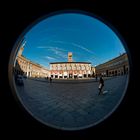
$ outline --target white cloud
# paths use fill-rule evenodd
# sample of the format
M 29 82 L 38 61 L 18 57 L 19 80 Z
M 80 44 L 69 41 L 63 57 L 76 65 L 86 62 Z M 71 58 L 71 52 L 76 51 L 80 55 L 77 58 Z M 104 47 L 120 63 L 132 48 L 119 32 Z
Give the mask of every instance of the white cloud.
M 65 50 L 65 49 L 54 46 L 38 46 L 37 48 L 41 49 L 45 49 L 45 50 L 50 52 L 52 56 L 53 55 L 56 57 L 46 56 L 45 58 L 49 60 L 50 61 L 52 61 L 62 59 L 67 59 L 67 54 L 68 50 Z
M 95 55 L 96 54 L 87 48 L 83 46 L 76 43 L 71 43 L 72 45 L 77 47 L 85 51 L 87 51 L 87 52 Z
M 44 49 L 51 52 L 51 54 L 55 56 L 55 59 L 56 60 L 62 59 L 66 60 L 67 58 L 67 54 L 69 51 L 60 47 L 56 47 L 56 44 L 58 43 L 60 44 L 71 45 L 81 49 L 82 50 L 87 51 L 85 52 L 91 53 L 89 54 L 93 56 L 90 56 L 91 60 L 96 60 L 96 61 L 100 59 L 101 58 L 97 57 L 95 53 L 89 49 L 85 47 L 84 46 L 73 42 L 69 42 L 58 40 L 55 41 L 51 40 L 51 43 L 56 43 L 54 46 L 49 45 L 47 46 L 38 46 L 38 48 L 43 49 Z M 54 60 L 54 59 L 48 58 L 50 60 Z
M 48 56 L 45 56 L 45 58 L 51 61 L 52 60 L 56 60 L 56 58 Z
M 38 46 L 37 48 L 41 49 L 45 49 L 53 51 L 57 50 L 67 52 L 69 50 L 64 49 L 54 46 Z
M 95 53 L 82 45 L 77 44 L 77 43 L 72 42 L 68 42 L 57 40 L 59 41 L 51 41 L 55 43 L 65 44 L 72 45 L 81 49 L 88 52 L 89 53 L 96 55 L 95 54 Z
M 57 49 L 53 49 L 53 51 L 56 55 L 57 57 L 66 59 L 67 58 L 67 54 L 66 53 L 62 51 Z

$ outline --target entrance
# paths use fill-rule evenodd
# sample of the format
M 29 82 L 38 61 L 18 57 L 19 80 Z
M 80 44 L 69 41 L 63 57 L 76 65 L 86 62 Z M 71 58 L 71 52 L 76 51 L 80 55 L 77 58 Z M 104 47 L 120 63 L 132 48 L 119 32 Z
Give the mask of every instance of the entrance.
M 69 78 L 72 78 L 72 74 L 69 74 Z
M 67 75 L 65 75 L 64 78 L 67 78 Z
M 84 74 L 84 78 L 88 77 L 86 76 L 88 75 Z
M 74 75 L 74 79 L 78 78 L 77 77 L 77 75 Z

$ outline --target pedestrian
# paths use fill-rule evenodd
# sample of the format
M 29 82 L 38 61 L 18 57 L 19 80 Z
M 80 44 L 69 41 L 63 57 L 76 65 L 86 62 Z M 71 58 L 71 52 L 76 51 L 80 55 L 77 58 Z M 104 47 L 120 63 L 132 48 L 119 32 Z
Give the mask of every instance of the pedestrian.
M 99 82 L 99 96 L 102 92 L 102 90 L 104 86 L 104 81 L 101 75 Z
M 97 78 L 97 74 L 95 76 L 97 82 L 98 76 Z
M 50 83 L 52 83 L 52 78 L 50 76 Z

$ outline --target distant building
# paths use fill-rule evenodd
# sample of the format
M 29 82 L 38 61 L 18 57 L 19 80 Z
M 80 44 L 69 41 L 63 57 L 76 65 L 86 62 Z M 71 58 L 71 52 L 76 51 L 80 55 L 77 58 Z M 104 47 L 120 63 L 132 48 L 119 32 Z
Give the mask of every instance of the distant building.
M 24 49 L 24 46 L 21 46 L 17 55 L 14 66 L 14 73 L 17 74 L 24 75 L 28 77 L 36 77 L 40 78 L 39 77 L 41 78 L 49 76 L 49 70 L 46 68 L 42 66 L 41 65 L 31 61 L 23 56 L 22 53 Z
M 129 71 L 129 66 L 128 57 L 126 53 L 124 53 L 119 56 L 113 59 L 106 62 L 95 67 L 95 70 L 97 75 L 110 76 L 117 76 L 127 74 Z
M 68 54 L 68 62 L 56 62 L 50 63 L 50 76 L 53 78 L 63 79 L 72 78 L 72 79 L 79 78 L 87 78 L 91 77 L 93 72 L 92 71 L 92 67 L 90 62 L 73 62 L 72 58 L 72 54 L 70 51 Z

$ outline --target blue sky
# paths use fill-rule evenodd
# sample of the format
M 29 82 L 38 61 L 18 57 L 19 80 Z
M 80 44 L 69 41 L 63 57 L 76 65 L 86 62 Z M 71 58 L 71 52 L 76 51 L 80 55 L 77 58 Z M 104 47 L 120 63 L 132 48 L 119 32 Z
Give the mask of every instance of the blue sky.
M 79 61 L 86 62 L 91 62 L 94 66 L 105 62 L 111 59 L 120 55 L 120 53 L 124 53 L 125 51 L 124 47 L 120 40 L 114 32 L 106 25 L 97 19 L 89 16 L 75 13 L 64 13 L 66 14 L 61 14 L 50 17 L 45 19 L 38 23 L 27 32 L 24 37 L 25 37 L 26 43 L 24 48 L 23 55 L 27 58 L 46 67 L 49 67 L 49 63 L 52 62 L 67 62 L 67 56 L 68 52 L 72 52 L 73 54 L 73 61 L 75 62 Z

